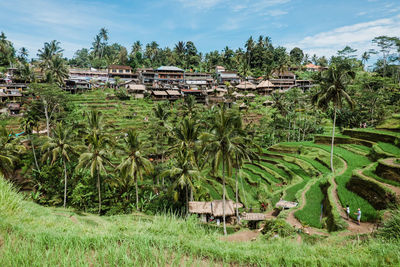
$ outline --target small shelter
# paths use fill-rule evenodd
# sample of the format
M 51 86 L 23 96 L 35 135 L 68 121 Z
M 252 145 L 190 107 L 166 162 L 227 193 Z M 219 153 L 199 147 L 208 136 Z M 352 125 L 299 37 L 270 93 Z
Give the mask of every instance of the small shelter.
M 167 92 L 162 90 L 163 91 L 157 90 L 153 90 L 151 93 L 153 100 L 167 100 L 168 96 Z
M 237 89 L 242 90 L 256 90 L 256 86 L 252 83 L 247 81 L 243 81 L 245 82 L 242 82 L 238 85 L 236 87 Z
M 257 90 L 260 94 L 268 94 L 272 92 L 275 88 L 274 84 L 273 84 L 268 80 L 264 80 L 256 86 Z
M 129 94 L 133 94 L 135 98 L 139 99 L 144 98 L 145 92 L 146 94 L 146 89 L 145 85 L 141 84 L 128 84 L 127 86 L 126 84 L 127 91 Z
M 222 217 L 223 215 L 223 200 L 213 200 L 215 201 L 207 202 L 193 201 L 189 202 L 189 213 L 202 215 L 203 218 L 204 216 L 205 215 L 211 215 L 215 217 Z M 230 217 L 230 216 L 234 216 L 236 211 L 235 212 L 236 207 L 240 208 L 244 206 L 240 203 L 235 203 L 231 200 L 225 200 L 225 216 Z
M 182 94 L 177 90 L 166 90 L 167 94 L 168 94 L 168 98 L 170 101 L 174 101 L 182 97 Z
M 277 202 L 275 206 L 278 208 L 288 209 L 292 208 L 297 207 L 298 203 L 296 202 L 284 201 L 286 200 L 281 200 Z
M 275 103 L 273 102 L 275 101 L 267 100 L 263 102 L 263 105 L 266 106 L 271 106 Z

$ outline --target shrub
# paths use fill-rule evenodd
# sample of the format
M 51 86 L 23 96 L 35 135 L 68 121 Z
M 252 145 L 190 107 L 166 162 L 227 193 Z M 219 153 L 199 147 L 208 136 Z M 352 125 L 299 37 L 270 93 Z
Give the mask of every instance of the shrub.
M 268 239 L 273 237 L 277 235 L 280 237 L 289 237 L 295 235 L 295 231 L 293 227 L 286 222 L 285 220 L 281 219 L 276 219 L 274 220 L 270 220 L 266 221 L 264 228 L 262 230 L 262 234 Z
M 399 240 L 400 238 L 400 210 L 394 210 L 396 211 L 392 211 L 391 217 L 386 221 L 385 222 L 383 227 L 379 230 L 378 235 L 385 239 L 392 240 L 394 239 Z

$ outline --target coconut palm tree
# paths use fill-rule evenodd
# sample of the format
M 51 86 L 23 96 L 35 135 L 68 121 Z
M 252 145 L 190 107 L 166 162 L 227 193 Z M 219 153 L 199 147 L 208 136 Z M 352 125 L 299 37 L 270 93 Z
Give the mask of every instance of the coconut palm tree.
M 332 133 L 331 152 L 330 163 L 332 172 L 334 172 L 333 161 L 333 154 L 335 131 L 336 122 L 337 110 L 342 108 L 343 101 L 347 102 L 352 109 L 354 106 L 354 102 L 346 91 L 348 85 L 352 82 L 355 77 L 356 73 L 351 69 L 351 65 L 345 62 L 337 65 L 333 64 L 325 71 L 321 73 L 319 78 L 320 90 L 313 96 L 312 101 L 313 104 L 322 109 L 325 110 L 329 107 L 329 103 L 333 105 L 334 113 Z
M 55 56 L 51 58 L 50 64 L 48 70 L 51 76 L 57 83 L 60 86 L 64 85 L 64 79 L 66 79 L 69 77 L 69 73 L 68 68 L 64 59 L 59 56 Z
M 67 182 L 68 178 L 67 171 L 67 167 L 66 163 L 70 161 L 71 156 L 75 155 L 75 146 L 73 142 L 74 136 L 72 129 L 68 127 L 65 127 L 60 121 L 56 126 L 53 132 L 53 137 L 47 138 L 42 146 L 42 151 L 46 153 L 43 154 L 42 161 L 50 159 L 52 166 L 59 159 L 62 163 L 64 171 L 64 200 L 63 207 L 66 208 L 67 192 Z
M 126 147 L 125 152 L 127 156 L 122 161 L 118 168 L 123 173 L 131 179 L 135 181 L 136 195 L 136 207 L 138 211 L 139 209 L 138 184 L 138 180 L 143 180 L 143 174 L 145 173 L 149 174 L 153 171 L 153 167 L 151 163 L 144 155 L 144 144 L 140 141 L 138 133 L 132 130 L 129 130 L 125 139 Z
M 31 146 L 34 158 L 35 166 L 38 171 L 39 169 L 38 161 L 37 159 L 34 141 L 33 133 L 33 129 L 38 127 L 38 123 L 40 119 L 40 118 L 37 113 L 33 112 L 32 111 L 28 109 L 28 111 L 26 113 L 25 119 L 23 124 L 24 126 L 24 130 L 31 144 Z
M 82 153 L 79 158 L 79 162 L 76 169 L 89 169 L 92 179 L 95 179 L 97 176 L 97 181 L 96 185 L 98 190 L 99 208 L 99 214 L 101 214 L 101 175 L 107 173 L 105 167 L 108 165 L 112 165 L 110 159 L 109 145 L 111 144 L 110 139 L 105 135 L 94 132 L 89 134 L 87 138 L 87 144 L 88 142 L 87 151 L 89 152 Z
M 101 28 L 99 33 L 98 35 L 100 38 L 101 39 L 105 41 L 105 42 L 101 44 L 101 55 L 100 59 L 101 58 L 103 57 L 104 49 L 107 44 L 106 42 L 108 41 L 108 31 L 105 27 Z
M 212 165 L 215 172 L 219 172 L 219 168 L 222 164 L 223 197 L 223 216 L 224 234 L 226 235 L 225 201 L 226 197 L 225 180 L 225 175 L 231 176 L 232 175 L 234 143 L 238 143 L 237 128 L 238 120 L 240 117 L 235 113 L 232 110 L 228 111 L 224 104 L 216 114 L 215 118 L 211 127 L 211 131 L 207 133 L 203 133 L 200 138 L 204 144 L 204 150 L 207 151 L 212 161 Z
M 19 160 L 18 155 L 25 151 L 25 146 L 21 145 L 11 132 L 7 130 L 5 126 L 0 127 L 0 175 L 1 175 L 7 178 L 10 177 L 16 162 Z
M 172 167 L 162 172 L 160 176 L 163 178 L 170 177 L 174 180 L 169 190 L 175 190 L 178 186 L 182 189 L 185 189 L 186 213 L 188 213 L 189 209 L 189 191 L 190 193 L 190 200 L 193 201 L 193 193 L 195 189 L 195 181 L 201 179 L 201 174 L 198 170 L 193 164 L 187 151 L 178 151 L 175 155 Z
M 99 56 L 100 56 L 102 44 L 101 43 L 101 37 L 98 33 L 98 35 L 96 35 L 93 42 L 92 43 L 92 48 L 94 55 L 94 57 Z

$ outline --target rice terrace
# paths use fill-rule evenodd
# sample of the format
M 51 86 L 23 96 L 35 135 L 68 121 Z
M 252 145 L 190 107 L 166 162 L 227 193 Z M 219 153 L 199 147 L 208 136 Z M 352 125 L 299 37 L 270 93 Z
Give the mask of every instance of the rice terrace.
M 0 3 L 0 131 L 0 266 L 400 266 L 400 10 L 394 0 L 366 1 L 360 6 L 358 1 L 265 0 L 261 1 L 217 0 L 127 1 L 119 3 L 105 0 L 81 1 L 18 0 Z

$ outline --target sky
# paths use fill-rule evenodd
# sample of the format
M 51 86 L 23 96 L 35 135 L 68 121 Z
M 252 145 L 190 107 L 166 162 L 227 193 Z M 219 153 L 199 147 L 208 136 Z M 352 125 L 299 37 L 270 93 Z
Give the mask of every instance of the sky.
M 77 49 L 90 48 L 94 37 L 102 26 L 109 30 L 109 43 L 118 42 L 129 49 L 136 40 L 140 40 L 143 44 L 156 40 L 160 47 L 173 47 L 179 41 L 193 41 L 199 51 L 204 53 L 215 50 L 221 51 L 225 46 L 235 49 L 244 46 L 245 41 L 252 35 L 256 40 L 259 35 L 269 36 L 275 46 L 283 46 L 290 50 L 297 46 L 310 55 L 329 56 L 348 45 L 358 50 L 358 55 L 373 48 L 371 40 L 378 35 L 400 36 L 400 0 L 167 0 L 122 0 L 118 1 L 96 0 L 14 0 L 10 1 L 0 0 L 0 28 L 17 49 L 23 46 L 28 49 L 31 57 L 36 57 L 37 50 L 43 47 L 43 43 L 54 39 L 60 41 L 66 57 L 71 58 Z

